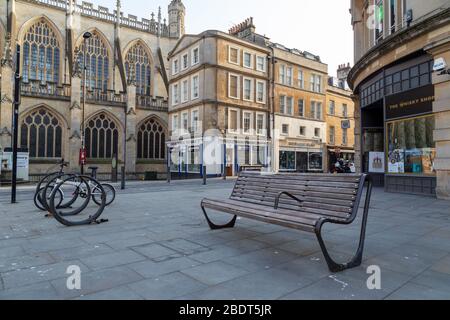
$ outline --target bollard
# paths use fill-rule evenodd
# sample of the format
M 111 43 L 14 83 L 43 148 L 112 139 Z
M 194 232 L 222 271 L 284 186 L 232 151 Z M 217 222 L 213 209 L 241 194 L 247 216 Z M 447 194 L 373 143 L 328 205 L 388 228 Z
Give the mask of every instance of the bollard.
M 206 172 L 207 167 L 205 166 L 203 166 L 203 185 L 207 185 L 207 170 Z
M 121 169 L 121 190 L 125 190 L 125 186 L 126 174 L 125 166 L 122 166 Z

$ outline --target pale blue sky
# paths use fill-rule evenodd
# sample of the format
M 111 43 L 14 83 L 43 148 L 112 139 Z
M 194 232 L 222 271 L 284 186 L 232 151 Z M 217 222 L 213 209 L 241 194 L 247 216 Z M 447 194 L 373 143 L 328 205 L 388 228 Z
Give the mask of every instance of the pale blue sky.
M 258 33 L 267 35 L 274 42 L 280 43 L 290 48 L 296 48 L 303 51 L 308 51 L 321 57 L 322 61 L 328 64 L 330 75 L 335 75 L 337 66 L 342 63 L 349 62 L 353 65 L 353 36 L 349 11 L 350 1 L 346 0 L 183 0 L 187 10 L 186 21 L 186 33 L 199 33 L 208 29 L 214 29 L 226 31 L 232 26 L 252 16 Z M 167 17 L 167 7 L 171 0 L 122 0 L 122 11 L 126 14 L 132 14 L 142 17 L 149 18 L 152 11 L 157 12 L 158 5 L 162 7 L 164 17 Z M 90 0 L 90 2 L 111 8 L 115 7 L 116 0 Z

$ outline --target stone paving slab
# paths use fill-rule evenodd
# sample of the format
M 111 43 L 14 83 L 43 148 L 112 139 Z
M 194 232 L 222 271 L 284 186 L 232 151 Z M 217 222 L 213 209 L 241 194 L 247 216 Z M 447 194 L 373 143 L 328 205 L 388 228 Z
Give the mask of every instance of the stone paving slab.
M 205 188 L 196 180 L 167 183 L 132 183 L 127 190 L 118 192 L 116 201 L 104 214 L 110 221 L 106 224 L 68 228 L 60 225 L 53 219 L 46 218 L 33 207 L 33 188 L 19 188 L 19 203 L 13 206 L 7 203 L 8 190 L 0 187 L 0 299 L 80 299 L 84 300 L 107 299 L 388 299 L 450 299 L 450 202 L 408 195 L 387 194 L 375 188 L 369 218 L 363 266 L 337 274 L 330 274 L 314 235 L 245 219 L 238 219 L 236 229 L 213 231 L 209 230 L 199 206 L 202 197 L 226 199 L 233 188 L 233 181 L 210 180 Z M 325 226 L 325 239 L 333 257 L 340 261 L 348 260 L 356 250 L 359 233 L 359 223 L 351 226 Z M 81 268 L 81 290 L 67 290 L 67 268 L 74 264 Z M 367 268 L 374 265 L 381 268 L 381 290 L 369 290 Z M 213 218 L 220 222 L 226 222 L 231 216 L 213 213 Z

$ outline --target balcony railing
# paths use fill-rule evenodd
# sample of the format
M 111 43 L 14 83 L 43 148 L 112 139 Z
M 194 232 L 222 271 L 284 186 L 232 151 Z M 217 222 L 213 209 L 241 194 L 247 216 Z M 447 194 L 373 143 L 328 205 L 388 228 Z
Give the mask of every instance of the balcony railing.
M 37 80 L 29 80 L 26 82 L 22 82 L 21 87 L 21 94 L 24 96 L 33 97 L 37 97 L 54 98 L 59 99 L 70 100 L 71 93 L 71 89 L 69 85 L 65 85 L 59 86 L 55 83 L 49 82 L 44 82 Z
M 89 89 L 86 93 L 86 103 L 102 104 L 106 103 L 110 104 L 114 104 L 120 106 L 126 105 L 127 101 L 127 95 L 123 92 L 117 93 L 113 90 L 107 90 L 105 91 L 101 89 Z M 83 88 L 81 91 L 81 98 L 83 98 Z
M 141 95 L 137 95 L 136 98 L 136 105 L 138 108 L 145 109 L 150 109 L 150 110 L 166 112 L 168 111 L 168 101 L 162 97 L 156 97 Z

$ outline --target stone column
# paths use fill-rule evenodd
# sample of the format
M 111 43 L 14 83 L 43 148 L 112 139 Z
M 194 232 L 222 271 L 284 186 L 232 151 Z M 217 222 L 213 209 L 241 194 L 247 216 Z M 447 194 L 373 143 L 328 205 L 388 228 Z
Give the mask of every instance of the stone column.
M 79 154 L 81 147 L 81 134 L 82 114 L 81 91 L 81 78 L 77 75 L 72 76 L 71 94 L 70 117 L 70 126 L 69 149 L 69 156 L 70 170 L 78 172 L 80 171 L 79 158 Z
M 355 138 L 354 136 L 355 162 L 354 160 L 355 168 L 357 173 L 362 173 L 362 152 L 363 152 L 361 144 L 362 139 L 361 120 L 361 112 L 359 100 L 359 96 L 353 94 L 352 98 L 354 102 L 355 106 L 354 107 L 354 113 L 355 127 L 354 132 Z
M 1 93 L 0 100 L 1 98 L 0 111 L 0 148 L 3 149 L 11 146 L 12 122 L 12 116 L 13 106 L 12 106 L 14 94 L 14 83 L 13 79 L 14 73 L 10 61 L 2 61 L 1 72 Z
M 127 105 L 126 138 L 126 172 L 131 173 L 136 172 L 137 148 L 137 137 L 136 128 L 137 124 L 136 107 L 136 86 L 134 82 L 129 82 L 127 89 Z
M 445 74 L 439 75 L 439 72 L 434 72 L 432 81 L 435 87 L 435 101 L 433 104 L 433 111 L 435 115 L 435 123 L 434 140 L 436 144 L 436 156 L 434 166 L 437 176 L 437 187 L 436 191 L 438 199 L 443 199 L 450 200 L 450 74 Z M 442 41 L 437 41 L 428 47 L 427 51 L 433 55 L 434 59 L 443 58 L 450 64 L 450 41 L 445 37 Z

